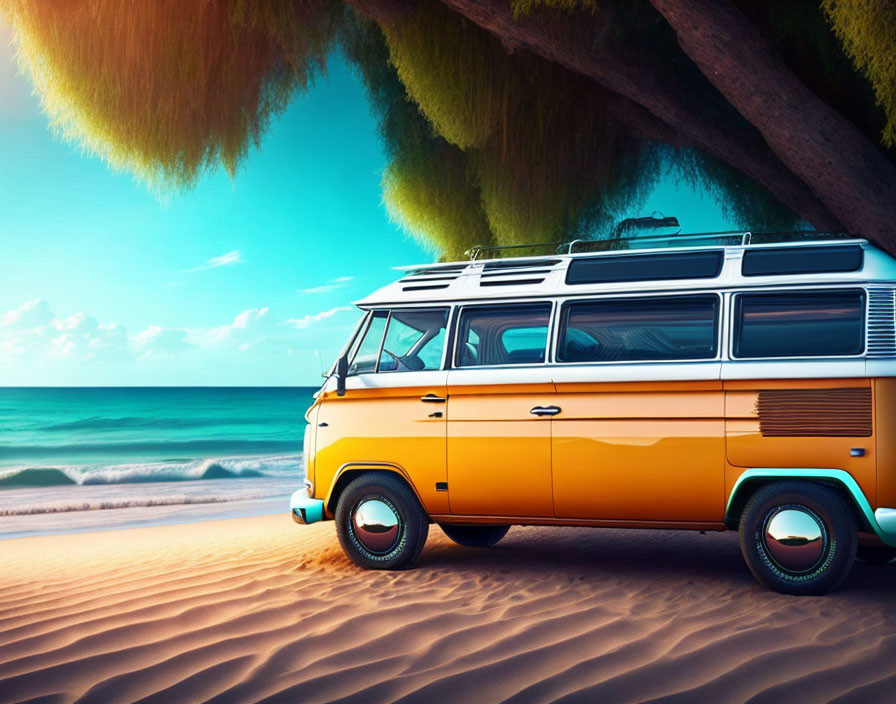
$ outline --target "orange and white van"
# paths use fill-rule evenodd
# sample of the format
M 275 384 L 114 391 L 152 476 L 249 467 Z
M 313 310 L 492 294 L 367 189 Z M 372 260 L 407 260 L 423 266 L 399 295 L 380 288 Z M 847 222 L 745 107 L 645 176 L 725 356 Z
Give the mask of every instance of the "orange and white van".
M 405 568 L 418 557 L 433 521 L 460 545 L 492 546 L 514 525 L 551 525 L 739 531 L 744 560 L 761 583 L 779 591 L 801 594 L 829 592 L 844 579 L 854 559 L 885 562 L 896 556 L 896 434 L 887 429 L 896 419 L 896 331 L 894 327 L 895 260 L 862 239 L 814 237 L 795 241 L 746 233 L 607 242 L 605 251 L 578 252 L 575 242 L 558 255 L 491 259 L 407 267 L 399 280 L 357 303 L 365 315 L 309 410 L 304 450 L 305 486 L 291 497 L 292 516 L 301 524 L 334 518 L 340 542 L 352 561 L 369 568 Z

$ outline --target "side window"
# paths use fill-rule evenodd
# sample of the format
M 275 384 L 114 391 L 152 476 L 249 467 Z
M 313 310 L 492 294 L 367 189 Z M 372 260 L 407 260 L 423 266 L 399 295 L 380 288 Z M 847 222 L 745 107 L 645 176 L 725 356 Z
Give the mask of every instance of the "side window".
M 392 311 L 379 361 L 379 372 L 396 372 L 434 370 L 441 367 L 448 313 L 448 308 L 422 310 L 418 309 L 398 310 Z
M 702 359 L 714 359 L 717 353 L 719 297 L 702 295 L 640 299 L 620 299 L 567 303 L 563 309 L 557 355 L 560 362 L 649 361 Z
M 464 308 L 459 317 L 457 347 L 455 353 L 455 364 L 459 367 L 488 366 L 518 364 L 540 364 L 545 361 L 548 325 L 551 313 L 551 304 L 527 304 L 523 305 L 479 306 Z
M 375 372 L 388 316 L 388 311 L 376 311 L 371 314 L 366 330 L 359 338 L 359 342 L 353 354 L 349 358 L 348 375 L 354 375 Z
M 861 354 L 864 347 L 865 294 L 860 289 L 835 291 L 751 294 L 739 294 L 735 300 L 733 355 L 741 358 L 842 356 Z

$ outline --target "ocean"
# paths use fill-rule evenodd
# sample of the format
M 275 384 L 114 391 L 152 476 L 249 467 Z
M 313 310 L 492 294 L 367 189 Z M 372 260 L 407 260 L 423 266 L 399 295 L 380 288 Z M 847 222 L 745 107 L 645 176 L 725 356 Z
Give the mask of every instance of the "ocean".
M 102 529 L 279 512 L 288 513 L 287 496 L 301 486 L 301 443 L 305 425 L 304 416 L 316 388 L 139 387 L 135 388 L 0 388 L 0 539 L 44 533 Z

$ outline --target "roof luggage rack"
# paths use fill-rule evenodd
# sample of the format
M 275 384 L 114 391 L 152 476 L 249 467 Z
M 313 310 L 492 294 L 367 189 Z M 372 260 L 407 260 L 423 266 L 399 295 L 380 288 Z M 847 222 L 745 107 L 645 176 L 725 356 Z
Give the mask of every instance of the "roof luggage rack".
M 812 230 L 777 232 L 725 231 L 693 234 L 681 233 L 677 218 L 663 216 L 660 212 L 650 216 L 623 220 L 615 226 L 611 237 L 604 239 L 578 239 L 566 242 L 551 242 L 497 246 L 476 246 L 464 252 L 473 262 L 482 259 L 496 259 L 506 256 L 529 256 L 517 254 L 521 250 L 535 250 L 553 247 L 556 253 L 565 255 L 647 248 L 653 249 L 716 246 L 745 246 L 763 244 L 862 239 L 843 232 L 820 232 Z M 642 235 L 627 235 L 634 230 L 651 230 L 676 228 L 672 233 Z

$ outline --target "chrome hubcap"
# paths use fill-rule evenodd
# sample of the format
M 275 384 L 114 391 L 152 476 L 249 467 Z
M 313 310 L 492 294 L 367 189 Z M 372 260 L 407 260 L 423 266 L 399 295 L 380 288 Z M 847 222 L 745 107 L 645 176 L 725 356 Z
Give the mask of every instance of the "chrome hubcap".
M 783 570 L 794 573 L 808 572 L 821 561 L 827 548 L 827 531 L 821 519 L 808 508 L 796 505 L 777 507 L 767 516 L 763 532 L 763 542 L 770 558 Z
M 354 512 L 352 520 L 355 535 L 365 548 L 375 553 L 385 553 L 390 551 L 397 543 L 401 525 L 400 518 L 392 507 L 380 499 L 367 499 L 359 503 Z

